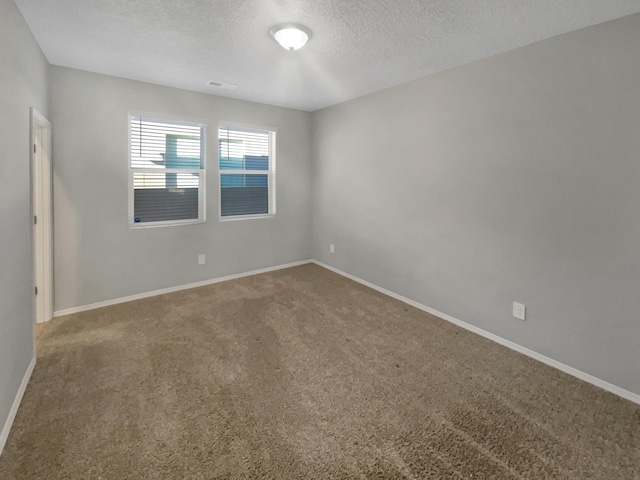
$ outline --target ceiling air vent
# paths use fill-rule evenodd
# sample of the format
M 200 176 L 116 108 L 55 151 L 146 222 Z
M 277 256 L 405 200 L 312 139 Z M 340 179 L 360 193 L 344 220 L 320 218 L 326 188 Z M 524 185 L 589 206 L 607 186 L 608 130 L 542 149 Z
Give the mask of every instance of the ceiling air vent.
M 234 84 L 226 83 L 212 80 L 208 82 L 208 85 L 216 88 L 227 89 L 232 90 L 237 88 L 238 86 Z

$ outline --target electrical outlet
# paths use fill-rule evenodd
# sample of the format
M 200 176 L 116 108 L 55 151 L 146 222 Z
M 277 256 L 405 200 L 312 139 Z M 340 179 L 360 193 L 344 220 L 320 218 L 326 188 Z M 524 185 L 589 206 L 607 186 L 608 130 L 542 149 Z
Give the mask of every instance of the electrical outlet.
M 517 302 L 513 302 L 513 317 L 520 320 L 525 321 L 525 312 L 526 308 L 525 305 Z
M 335 252 L 335 248 L 334 244 L 330 244 L 329 249 L 331 251 L 329 252 L 333 254 Z
M 206 259 L 205 254 L 199 254 L 198 257 L 198 265 L 204 265 L 206 263 Z

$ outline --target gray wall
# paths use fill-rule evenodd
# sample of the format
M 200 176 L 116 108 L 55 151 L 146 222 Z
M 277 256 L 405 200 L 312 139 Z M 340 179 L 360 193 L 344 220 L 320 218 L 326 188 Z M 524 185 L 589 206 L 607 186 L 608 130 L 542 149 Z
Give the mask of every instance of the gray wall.
M 640 395 L 640 14 L 561 36 L 314 113 L 313 222 L 314 258 Z M 513 300 L 527 305 L 527 322 L 520 322 L 510 316 Z M 329 243 L 335 243 L 335 254 L 329 254 Z
M 30 171 L 30 121 L 29 110 L 32 105 L 46 116 L 47 110 L 46 81 L 48 65 L 18 10 L 13 0 L 0 0 L 0 223 L 1 227 L 0 240 L 0 430 L 4 426 L 10 409 L 33 354 L 33 269 L 31 248 Z
M 56 311 L 122 297 L 311 258 L 310 217 L 311 117 L 309 113 L 170 88 L 58 67 L 52 67 L 50 86 L 52 121 L 54 126 L 55 296 Z M 128 159 L 127 114 L 129 110 L 207 119 L 206 223 L 202 224 L 130 230 L 127 223 L 128 201 Z M 222 222 L 218 221 L 217 128 L 220 121 L 277 127 L 277 215 L 271 218 Z M 206 253 L 207 265 L 197 266 L 197 255 Z

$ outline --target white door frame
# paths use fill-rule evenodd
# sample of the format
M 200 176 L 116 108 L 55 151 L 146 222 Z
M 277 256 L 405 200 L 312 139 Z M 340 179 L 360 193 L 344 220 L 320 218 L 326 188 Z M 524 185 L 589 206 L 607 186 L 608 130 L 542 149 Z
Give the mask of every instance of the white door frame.
M 31 165 L 31 206 L 33 227 L 32 232 L 32 253 L 34 273 L 34 315 L 36 323 L 43 323 L 53 318 L 53 235 L 52 192 L 52 156 L 51 123 L 33 107 L 30 111 L 31 131 L 30 137 Z

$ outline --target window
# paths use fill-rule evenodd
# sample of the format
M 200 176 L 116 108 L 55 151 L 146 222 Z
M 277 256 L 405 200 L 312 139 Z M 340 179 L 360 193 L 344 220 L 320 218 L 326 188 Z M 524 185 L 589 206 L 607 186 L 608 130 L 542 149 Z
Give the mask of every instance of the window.
M 204 191 L 205 159 L 204 155 L 205 129 L 204 123 L 170 120 L 134 115 L 129 115 L 130 135 L 130 159 L 129 180 L 130 184 L 129 215 L 129 225 L 135 227 L 187 224 L 204 222 Z
M 220 185 L 220 215 L 223 219 L 256 217 L 274 215 L 275 211 L 275 131 L 227 126 L 219 126 L 219 163 Z

